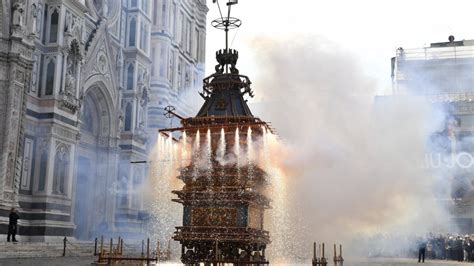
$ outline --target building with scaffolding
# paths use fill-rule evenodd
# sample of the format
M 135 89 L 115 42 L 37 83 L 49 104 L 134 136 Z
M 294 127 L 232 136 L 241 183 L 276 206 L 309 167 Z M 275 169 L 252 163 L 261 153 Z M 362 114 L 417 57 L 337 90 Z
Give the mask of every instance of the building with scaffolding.
M 474 193 L 473 189 L 474 175 L 472 171 L 474 146 L 474 40 L 466 40 L 456 41 L 454 36 L 449 36 L 448 42 L 432 43 L 427 47 L 411 49 L 397 48 L 396 56 L 391 59 L 393 88 L 393 95 L 422 96 L 432 103 L 436 109 L 442 112 L 445 117 L 445 126 L 440 131 L 430 136 L 430 152 L 427 156 L 428 167 L 434 168 L 435 173 L 441 175 L 444 183 L 449 187 L 446 192 L 439 194 L 444 203 L 448 202 L 447 206 L 451 213 L 453 219 L 463 233 L 474 233 Z M 447 167 L 449 170 L 439 168 L 439 158 L 447 158 L 454 167 Z

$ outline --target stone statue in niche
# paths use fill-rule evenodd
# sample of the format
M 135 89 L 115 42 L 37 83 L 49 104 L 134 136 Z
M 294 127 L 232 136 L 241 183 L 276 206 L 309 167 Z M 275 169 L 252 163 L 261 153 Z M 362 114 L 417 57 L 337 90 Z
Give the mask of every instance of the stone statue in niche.
M 24 1 L 22 0 L 17 0 L 13 3 L 12 8 L 12 26 L 23 26 L 24 6 Z
M 7 160 L 6 178 L 7 182 L 6 181 L 6 186 L 9 188 L 11 188 L 13 184 L 13 163 L 14 165 L 13 155 L 11 151 L 8 155 Z
M 177 84 L 178 90 L 184 89 L 182 87 L 182 74 L 181 63 L 179 63 L 178 66 L 177 76 L 178 82 Z
M 30 27 L 29 28 L 29 32 L 34 35 L 37 33 L 37 23 L 38 15 L 40 14 L 39 11 L 36 1 L 34 1 L 31 5 L 31 9 L 30 11 L 31 15 L 30 19 L 31 19 Z
M 118 121 L 119 119 L 118 124 L 119 132 L 122 132 L 124 129 L 124 115 L 122 110 L 120 110 L 118 118 Z
M 69 13 L 70 12 L 66 13 L 65 24 L 65 28 L 64 30 L 65 32 L 71 34 L 69 35 L 74 35 L 74 33 L 76 33 L 76 35 L 79 39 L 81 37 L 80 34 L 80 25 L 79 18 L 78 18 Z M 76 32 L 78 30 L 79 28 L 79 32 Z
M 78 67 L 78 63 L 80 62 L 81 58 L 78 44 L 76 40 L 73 40 L 67 53 L 68 53 L 66 63 L 65 87 L 65 93 L 74 96 L 76 95 L 76 84 L 78 73 L 77 69 Z
M 143 85 L 144 83 L 143 79 L 143 75 L 144 71 L 141 69 L 139 69 L 137 84 L 139 85 Z
M 68 33 L 71 33 L 72 31 L 73 18 L 71 13 L 67 12 L 66 15 L 65 20 L 65 24 L 64 31 Z
M 169 67 L 168 76 L 170 83 L 172 80 L 174 68 L 174 62 L 172 57 L 170 56 L 169 63 Z
M 98 58 L 97 63 L 98 69 L 101 74 L 105 74 L 105 73 L 107 69 L 107 60 L 105 54 L 100 54 Z
M 78 111 L 77 116 L 78 121 L 81 121 L 84 110 L 83 105 L 84 107 L 84 97 L 85 99 L 84 90 L 85 90 L 83 86 L 82 88 L 79 89 L 78 107 Z
M 41 24 L 42 18 L 41 13 L 42 15 L 42 6 L 41 4 L 37 4 L 36 9 L 36 16 L 35 27 L 36 35 L 39 36 L 41 32 Z
M 71 93 L 75 93 L 75 85 L 76 81 L 75 74 L 75 61 L 73 57 L 73 55 L 69 55 L 67 60 L 67 64 L 66 79 L 65 78 L 66 85 L 65 83 L 66 92 Z
M 143 133 L 145 126 L 145 125 L 144 121 L 141 121 L 138 126 L 139 132 L 141 135 Z
M 188 89 L 190 88 L 190 81 L 189 74 L 190 73 L 186 72 L 185 77 L 185 88 Z
M 116 68 L 119 69 L 123 67 L 123 54 L 121 49 L 118 49 L 117 55 L 116 58 Z
M 144 70 L 140 72 L 138 79 L 138 84 L 146 86 L 148 85 L 148 73 L 147 69 L 144 69 Z
M 32 92 L 36 92 L 37 83 L 38 67 L 38 55 L 33 55 L 33 62 L 31 82 L 31 90 Z
M 141 106 L 145 106 L 148 102 L 149 98 L 148 100 L 148 91 L 146 87 L 144 87 L 142 92 L 140 100 L 140 104 Z
M 148 95 L 148 91 L 146 87 L 144 87 L 142 91 L 141 96 L 139 100 L 140 105 L 139 108 L 139 117 L 138 115 L 139 123 L 139 128 L 144 129 L 145 125 L 145 117 L 147 104 L 149 100 Z
M 56 149 L 56 153 L 54 161 L 53 189 L 53 192 L 57 194 L 66 194 L 66 184 L 68 176 L 69 168 L 69 147 L 59 142 Z
M 144 76 L 144 82 L 145 86 L 148 86 L 149 84 L 149 75 L 147 69 L 145 69 Z

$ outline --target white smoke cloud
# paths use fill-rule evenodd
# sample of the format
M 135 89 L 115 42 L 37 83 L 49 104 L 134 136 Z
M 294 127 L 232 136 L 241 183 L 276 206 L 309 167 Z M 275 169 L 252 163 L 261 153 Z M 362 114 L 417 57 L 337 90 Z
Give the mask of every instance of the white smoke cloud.
M 439 119 L 435 119 L 431 105 L 416 97 L 394 97 L 389 100 L 379 99 L 374 103 L 377 84 L 363 73 L 353 56 L 325 39 L 317 37 L 296 36 L 290 40 L 260 37 L 251 41 L 259 71 L 254 87 L 261 100 L 253 106 L 254 113 L 273 123 L 287 148 L 285 157 L 280 159 L 285 176 L 283 180 L 286 200 L 274 200 L 269 220 L 278 216 L 280 227 L 270 229 L 273 236 L 273 242 L 269 249 L 274 258 L 310 258 L 312 241 L 325 241 L 329 243 L 347 241 L 359 234 L 369 234 L 378 232 L 425 233 L 434 230 L 447 230 L 449 224 L 447 214 L 437 201 L 432 188 L 436 181 L 424 167 L 425 143 L 430 133 L 439 128 Z M 274 197 L 280 197 L 275 191 Z

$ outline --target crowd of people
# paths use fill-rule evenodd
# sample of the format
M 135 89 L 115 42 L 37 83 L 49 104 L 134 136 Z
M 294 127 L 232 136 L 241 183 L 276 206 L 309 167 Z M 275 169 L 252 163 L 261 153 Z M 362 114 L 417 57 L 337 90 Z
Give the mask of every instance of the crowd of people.
M 403 236 L 397 235 L 378 235 L 363 239 L 359 239 L 358 242 L 362 241 L 362 255 L 370 257 L 413 258 L 423 261 L 423 257 L 432 260 L 448 260 L 474 262 L 474 234 L 470 235 L 452 234 L 431 234 L 422 237 L 407 235 Z
M 432 259 L 464 261 L 472 262 L 474 259 L 473 253 L 474 249 L 474 235 L 453 235 L 449 234 L 443 235 L 435 235 L 431 234 L 426 240 L 426 254 L 427 258 Z

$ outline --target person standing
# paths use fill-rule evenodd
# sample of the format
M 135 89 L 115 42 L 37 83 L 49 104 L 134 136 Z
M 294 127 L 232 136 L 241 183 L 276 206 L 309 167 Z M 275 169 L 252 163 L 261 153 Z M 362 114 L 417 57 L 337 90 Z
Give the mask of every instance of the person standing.
M 419 242 L 419 257 L 418 262 L 423 262 L 424 264 L 425 259 L 425 255 L 426 251 L 427 243 L 424 239 L 420 239 Z
M 466 235 L 463 242 L 462 246 L 464 251 L 463 253 L 464 257 L 464 261 L 470 262 L 471 260 L 471 250 L 472 252 L 471 243 L 468 235 Z
M 9 224 L 8 229 L 7 242 L 10 242 L 10 236 L 12 240 L 12 242 L 17 242 L 16 238 L 17 228 L 17 223 L 20 218 L 15 208 L 12 208 L 9 217 Z

